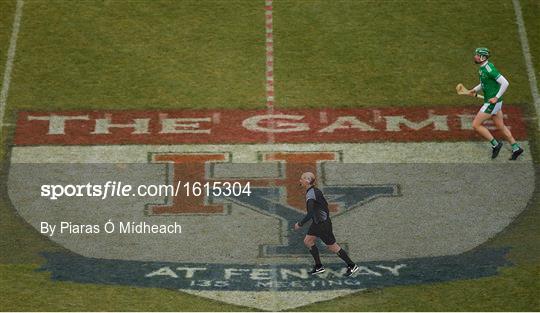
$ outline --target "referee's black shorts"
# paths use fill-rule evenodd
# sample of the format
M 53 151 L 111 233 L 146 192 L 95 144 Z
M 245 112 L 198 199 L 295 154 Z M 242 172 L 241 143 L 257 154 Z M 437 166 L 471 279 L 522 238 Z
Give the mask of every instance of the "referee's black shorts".
M 333 233 L 331 220 L 328 220 L 321 223 L 317 224 L 316 224 L 312 222 L 307 233 L 307 235 L 315 236 L 319 238 L 327 245 L 331 245 L 337 242 Z

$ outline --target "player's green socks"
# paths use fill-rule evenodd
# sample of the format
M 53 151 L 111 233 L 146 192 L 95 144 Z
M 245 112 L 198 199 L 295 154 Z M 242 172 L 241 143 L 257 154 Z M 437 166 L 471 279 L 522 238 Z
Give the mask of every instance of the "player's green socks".
M 512 151 L 516 151 L 520 149 L 520 147 L 518 143 L 517 142 L 511 145 L 512 149 Z
M 492 139 L 490 142 L 492 146 L 492 147 L 496 147 L 498 145 L 498 141 L 496 139 Z

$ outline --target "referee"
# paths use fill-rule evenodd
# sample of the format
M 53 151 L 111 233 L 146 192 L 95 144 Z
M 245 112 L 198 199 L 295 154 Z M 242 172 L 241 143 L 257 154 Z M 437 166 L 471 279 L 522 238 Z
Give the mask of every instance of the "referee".
M 312 222 L 304 239 L 304 243 L 309 250 L 315 261 L 315 265 L 310 274 L 316 274 L 323 273 L 325 269 L 320 260 L 319 251 L 316 244 L 316 239 L 319 238 L 326 244 L 329 250 L 337 254 L 347 265 L 346 276 L 350 276 L 359 270 L 358 266 L 350 259 L 348 255 L 337 243 L 333 233 L 331 220 L 329 215 L 328 204 L 322 192 L 314 186 L 315 182 L 315 175 L 310 172 L 306 172 L 301 175 L 300 183 L 306 190 L 306 199 L 307 213 L 303 220 L 294 224 L 294 229 L 298 230 L 311 219 Z

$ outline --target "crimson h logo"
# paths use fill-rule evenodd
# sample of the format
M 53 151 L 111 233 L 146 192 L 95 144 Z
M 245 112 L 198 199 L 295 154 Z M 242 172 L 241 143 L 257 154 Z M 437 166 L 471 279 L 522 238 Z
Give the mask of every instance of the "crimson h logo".
M 280 245 L 262 245 L 261 250 L 261 256 L 305 255 L 305 249 L 302 243 L 303 232 L 295 232 L 291 230 L 295 223 L 302 219 L 305 214 L 305 192 L 299 185 L 298 180 L 303 172 L 310 171 L 318 174 L 319 179 L 318 185 L 325 195 L 328 201 L 330 210 L 337 216 L 379 197 L 399 196 L 399 189 L 397 184 L 377 185 L 354 185 L 346 186 L 325 184 L 325 179 L 321 169 L 324 162 L 337 162 L 341 160 L 339 152 L 281 152 L 277 153 L 261 153 L 262 160 L 269 162 L 277 162 L 280 167 L 280 176 L 276 178 L 268 178 L 249 180 L 251 195 L 244 194 L 234 197 L 187 197 L 183 195 L 169 198 L 166 204 L 148 206 L 150 214 L 224 214 L 226 204 L 235 203 L 254 210 L 262 214 L 273 216 L 280 221 Z M 199 153 L 193 154 L 179 153 L 151 154 L 151 160 L 155 162 L 165 162 L 170 163 L 168 184 L 176 185 L 178 181 L 203 183 L 215 181 L 207 172 L 210 165 L 230 161 L 230 156 L 226 153 Z M 249 181 L 234 179 L 245 184 Z

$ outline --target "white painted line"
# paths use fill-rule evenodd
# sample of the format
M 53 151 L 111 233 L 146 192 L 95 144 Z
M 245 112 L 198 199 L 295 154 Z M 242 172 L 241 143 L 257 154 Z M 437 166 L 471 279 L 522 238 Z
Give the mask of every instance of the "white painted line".
M 265 42 L 266 52 L 265 72 L 266 82 L 266 99 L 267 115 L 274 115 L 274 71 L 273 26 L 273 0 L 265 0 L 265 26 L 266 30 L 265 34 L 266 38 Z M 277 291 L 275 287 L 272 287 L 270 291 L 270 302 L 272 303 L 271 307 L 278 307 L 278 302 Z M 267 144 L 273 144 L 275 141 L 275 137 L 273 132 L 267 132 Z M 277 281 L 276 274 L 277 276 L 277 269 L 274 264 L 272 274 L 272 280 Z M 272 119 L 270 126 L 271 130 L 275 128 L 275 123 Z M 273 205 L 270 211 L 275 213 L 275 208 Z
M 268 108 L 273 107 L 274 103 L 274 72 L 273 43 L 273 0 L 265 0 L 265 16 L 266 38 L 265 44 L 266 48 L 266 72 L 265 70 L 266 78 L 266 104 Z
M 343 163 L 365 164 L 376 163 L 384 164 L 397 163 L 472 163 L 480 164 L 509 163 L 532 163 L 528 140 L 521 143 L 526 152 L 516 161 L 509 161 L 510 151 L 509 145 L 504 145 L 499 157 L 495 160 L 491 160 L 491 148 L 484 142 L 460 141 L 458 142 L 379 142 L 357 143 L 305 143 L 301 144 L 279 143 L 249 144 L 217 144 L 203 145 L 197 144 L 175 145 L 112 145 L 74 146 L 64 145 L 27 146 L 14 146 L 11 151 L 11 164 L 24 163 L 124 163 L 148 163 L 148 153 L 197 153 L 201 151 L 217 151 L 231 153 L 231 163 L 261 163 L 260 153 L 283 152 L 307 152 L 340 151 Z
M 179 289 L 180 291 L 220 301 L 259 309 L 262 311 L 280 311 L 294 308 L 322 301 L 327 301 L 347 294 L 365 291 L 367 288 L 354 290 L 347 289 L 337 290 L 328 290 L 320 291 L 316 290 L 302 291 L 273 292 L 269 291 L 224 291 Z
M 14 60 L 15 58 L 16 46 L 22 15 L 22 10 L 24 2 L 23 0 L 17 0 L 16 9 L 12 28 L 12 32 L 9 45 L 6 64 L 3 79 L 2 88 L 0 92 L 0 134 L 3 130 L 3 126 L 8 126 L 3 124 L 9 89 Z
M 266 50 L 266 65 L 265 69 L 266 83 L 266 99 L 267 115 L 274 115 L 275 92 L 274 83 L 274 52 L 273 23 L 273 0 L 265 0 L 265 27 L 266 29 L 265 34 L 266 38 L 265 42 Z M 268 136 L 268 143 L 275 143 L 274 133 L 269 131 Z M 274 129 L 274 121 L 272 121 L 270 127 Z
M 221 121 L 221 114 L 218 112 L 216 112 L 212 114 L 212 120 L 214 124 L 219 124 Z
M 537 81 L 533 64 L 528 41 L 525 24 L 523 19 L 521 7 L 519 0 L 513 0 L 513 4 L 516 17 L 516 21 L 518 26 L 518 31 L 524 57 L 527 69 L 528 77 L 532 96 L 537 116 L 540 114 L 540 97 L 539 95 Z M 537 123 L 540 130 L 540 118 Z
M 326 124 L 328 123 L 328 119 L 327 112 L 325 111 L 321 111 L 319 115 L 320 119 L 320 122 Z

